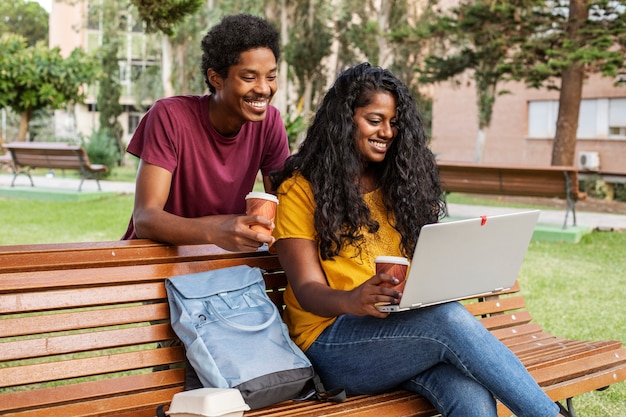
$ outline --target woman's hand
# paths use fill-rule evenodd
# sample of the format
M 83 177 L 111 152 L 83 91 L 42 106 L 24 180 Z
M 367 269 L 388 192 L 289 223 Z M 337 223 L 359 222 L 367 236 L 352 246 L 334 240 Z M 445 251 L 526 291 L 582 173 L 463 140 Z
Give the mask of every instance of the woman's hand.
M 380 311 L 375 307 L 380 304 L 398 304 L 402 295 L 402 293 L 393 288 L 388 288 L 400 284 L 400 280 L 393 276 L 386 274 L 377 274 L 358 287 L 348 292 L 350 298 L 349 305 L 351 309 L 350 314 L 363 316 L 364 315 L 369 315 L 382 318 L 387 317 L 389 313 Z M 384 286 L 380 284 L 386 284 L 389 286 Z
M 396 290 L 380 284 L 384 284 L 394 286 L 400 283 L 399 279 L 387 274 L 378 274 L 373 276 L 360 286 L 350 291 L 334 289 L 329 286 L 319 260 L 316 242 L 309 240 L 297 238 L 279 239 L 275 244 L 280 261 L 289 280 L 290 286 L 302 308 L 314 314 L 324 317 L 334 317 L 344 314 L 360 315 L 361 316 L 368 315 L 382 318 L 386 317 L 389 313 L 377 311 L 376 304 L 381 303 L 387 303 L 398 304 L 401 293 Z

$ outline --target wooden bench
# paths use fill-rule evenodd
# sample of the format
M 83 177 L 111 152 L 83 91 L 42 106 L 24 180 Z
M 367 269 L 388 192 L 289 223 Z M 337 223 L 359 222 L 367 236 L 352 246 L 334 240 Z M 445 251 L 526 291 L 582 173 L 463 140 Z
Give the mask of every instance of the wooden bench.
M 2 145 L 10 154 L 12 159 L 14 175 L 11 184 L 13 188 L 17 175 L 22 174 L 27 175 L 32 186 L 34 186 L 33 180 L 30 174 L 30 170 L 34 168 L 65 169 L 77 170 L 80 172 L 81 180 L 77 191 L 81 191 L 83 183 L 85 179 L 95 179 L 99 190 L 101 190 L 99 179 L 108 171 L 108 166 L 99 164 L 91 164 L 84 148 L 67 143 L 47 142 L 14 142 Z
M 65 417 L 110 416 L 154 417 L 157 405 L 167 404 L 183 385 L 183 347 L 167 342 L 177 340 L 169 324 L 169 313 L 164 282 L 167 277 L 244 264 L 265 269 L 265 278 L 270 296 L 277 305 L 282 306 L 282 294 L 286 281 L 276 256 L 266 252 L 230 253 L 211 245 L 169 246 L 145 240 L 66 244 L 0 246 L 0 415 L 7 417 L 61 416 Z M 517 285 L 505 296 L 468 300 L 467 307 L 491 331 L 515 352 L 553 401 L 566 400 L 567 408 L 572 409 L 571 398 L 582 393 L 604 388 L 626 379 L 626 350 L 619 341 L 584 341 L 568 340 L 549 334 L 533 321 Z M 403 390 L 380 395 L 351 397 L 342 403 L 297 402 L 288 401 L 268 408 L 246 412 L 245 417 L 276 416 L 433 416 L 438 414 L 423 397 Z M 499 416 L 511 415 L 501 404 Z
M 4 165 L 8 166 L 13 172 L 14 170 L 12 158 L 9 152 L 5 152 L 5 153 L 0 154 L 0 168 L 1 170 Z
M 576 216 L 575 207 L 576 201 L 586 198 L 586 194 L 579 190 L 578 169 L 572 166 L 548 166 L 544 167 L 532 166 L 501 166 L 465 163 L 438 161 L 439 172 L 443 189 L 446 194 L 453 192 L 485 194 L 511 196 L 522 196 L 560 198 L 565 199 L 567 204 L 563 228 L 567 227 L 568 214 L 572 212 L 573 224 L 576 227 Z

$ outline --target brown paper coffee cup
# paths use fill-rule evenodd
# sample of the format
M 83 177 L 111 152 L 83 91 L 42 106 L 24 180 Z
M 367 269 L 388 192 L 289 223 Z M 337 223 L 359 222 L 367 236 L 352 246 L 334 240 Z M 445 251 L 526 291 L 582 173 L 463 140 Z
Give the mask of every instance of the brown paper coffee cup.
M 260 215 L 274 221 L 278 201 L 277 197 L 271 194 L 262 192 L 250 192 L 246 197 L 246 215 Z M 270 235 L 271 235 L 271 229 L 258 225 L 254 225 L 250 227 L 256 231 Z
M 403 292 L 406 282 L 406 277 L 409 265 L 409 261 L 405 257 L 387 256 L 379 256 L 374 260 L 376 268 L 376 274 L 383 273 L 394 276 L 402 282 L 395 286 L 385 283 L 380 285 L 393 288 L 400 292 Z

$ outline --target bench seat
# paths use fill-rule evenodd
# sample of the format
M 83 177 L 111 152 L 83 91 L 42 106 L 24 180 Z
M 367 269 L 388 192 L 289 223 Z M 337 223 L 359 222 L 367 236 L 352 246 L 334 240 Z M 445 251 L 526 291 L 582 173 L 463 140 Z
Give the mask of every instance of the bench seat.
M 572 166 L 504 166 L 443 161 L 437 161 L 443 190 L 447 194 L 452 192 L 512 196 L 522 196 L 556 198 L 564 199 L 567 204 L 563 228 L 567 228 L 568 216 L 572 212 L 573 225 L 576 225 L 575 203 L 586 198 L 586 193 L 579 191 L 578 169 Z
M 164 282 L 168 277 L 243 264 L 262 268 L 270 297 L 280 307 L 286 280 L 276 256 L 266 252 L 230 253 L 211 245 L 168 246 L 144 240 L 88 243 L 0 246 L 0 415 L 13 417 L 56 416 L 70 417 L 103 416 L 154 417 L 156 406 L 169 403 L 173 395 L 182 390 L 184 352 L 169 324 L 169 313 Z M 619 341 L 583 341 L 569 340 L 551 335 L 534 322 L 517 285 L 505 295 L 466 300 L 465 305 L 484 325 L 515 352 L 553 401 L 565 400 L 570 408 L 572 397 L 626 380 L 626 350 Z M 263 409 L 246 412 L 245 417 L 276 416 L 436 416 L 436 411 L 423 397 L 403 390 L 380 395 L 352 397 L 342 403 L 297 402 L 289 401 Z M 499 416 L 511 415 L 500 403 Z

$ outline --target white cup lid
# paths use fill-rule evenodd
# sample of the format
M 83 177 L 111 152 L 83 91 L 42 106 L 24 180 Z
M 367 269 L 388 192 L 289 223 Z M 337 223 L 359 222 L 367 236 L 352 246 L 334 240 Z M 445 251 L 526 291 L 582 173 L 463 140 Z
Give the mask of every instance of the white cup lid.
M 263 199 L 275 202 L 277 205 L 278 203 L 278 199 L 275 195 L 263 192 L 257 192 L 253 191 L 253 192 L 248 193 L 245 198 L 245 199 L 249 199 L 254 198 Z
M 404 257 L 390 256 L 379 256 L 375 258 L 374 262 L 377 263 L 391 263 L 396 264 L 409 265 L 409 261 L 405 258 Z

